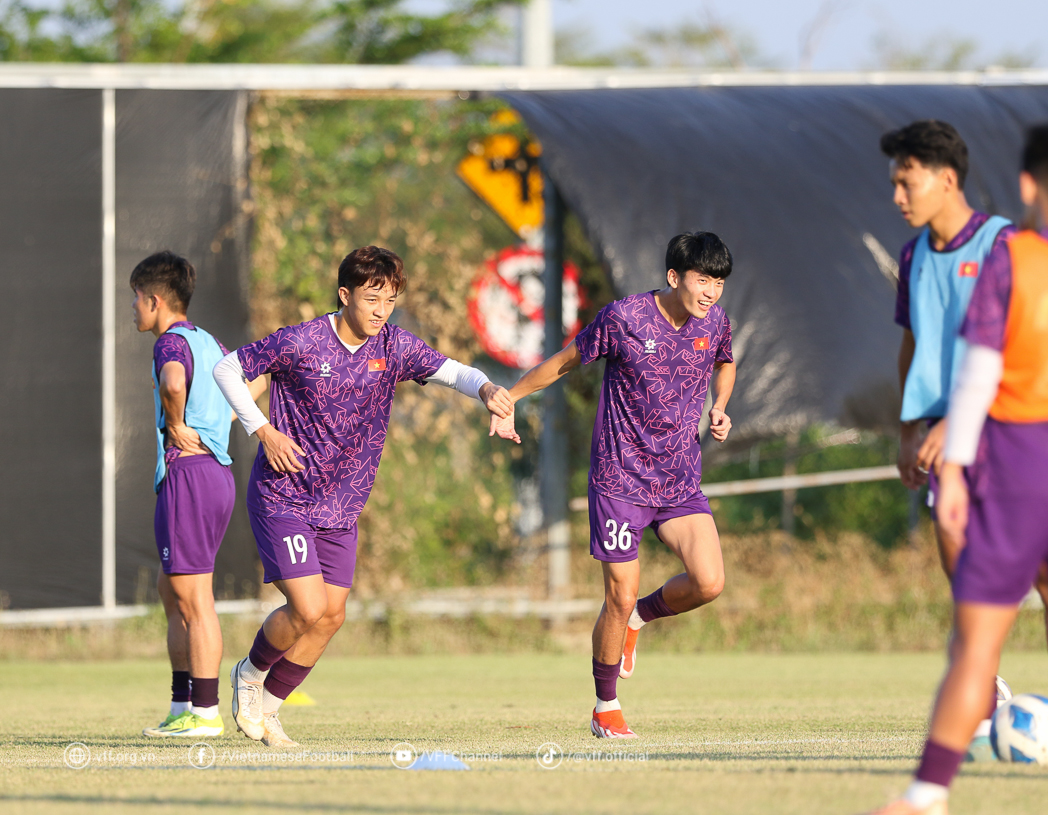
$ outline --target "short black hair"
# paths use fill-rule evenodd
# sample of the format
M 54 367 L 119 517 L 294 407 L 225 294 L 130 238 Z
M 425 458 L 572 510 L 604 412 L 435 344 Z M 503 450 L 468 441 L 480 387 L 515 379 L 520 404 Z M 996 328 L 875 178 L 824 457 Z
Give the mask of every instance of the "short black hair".
M 1022 170 L 1030 174 L 1043 189 L 1048 191 L 1048 123 L 1031 127 L 1028 131 L 1022 157 Z
M 170 307 L 182 313 L 186 312 L 195 289 L 196 271 L 193 265 L 185 258 L 170 251 L 164 250 L 151 255 L 140 262 L 131 273 L 130 283 L 132 290 L 140 290 L 148 294 L 159 294 L 167 301 Z
M 679 234 L 670 240 L 666 252 L 666 271 L 673 269 L 683 276 L 687 271 L 693 270 L 712 277 L 722 279 L 727 278 L 732 270 L 733 259 L 730 251 L 723 241 L 715 234 L 711 232 L 696 231 Z
M 969 158 L 966 144 L 952 124 L 937 120 L 920 120 L 881 136 L 880 147 L 883 153 L 890 158 L 903 163 L 912 158 L 927 167 L 939 169 L 947 167 L 953 168 L 957 175 L 959 188 L 963 189 L 969 167 Z

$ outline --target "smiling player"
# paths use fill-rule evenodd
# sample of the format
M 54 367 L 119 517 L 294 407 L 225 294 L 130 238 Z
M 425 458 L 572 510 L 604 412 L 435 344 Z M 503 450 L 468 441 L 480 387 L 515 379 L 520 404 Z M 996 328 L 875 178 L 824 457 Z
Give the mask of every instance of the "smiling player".
M 389 250 L 368 245 L 345 257 L 338 269 L 338 311 L 274 333 L 227 356 L 215 367 L 215 378 L 246 429 L 261 441 L 248 486 L 247 505 L 267 581 L 275 584 L 288 602 L 267 617 L 248 655 L 232 669 L 234 719 L 244 735 L 270 746 L 296 746 L 284 733 L 277 714 L 281 703 L 306 677 L 342 624 L 356 563 L 357 519 L 370 493 L 380 461 L 396 386 L 400 381 L 438 382 L 483 402 L 495 415 L 506 416 L 513 410 L 507 391 L 490 383 L 480 371 L 450 360 L 405 330 L 387 323 L 405 281 L 402 259 Z M 270 420 L 261 413 L 247 391 L 246 380 L 271 373 Z
M 905 797 L 878 811 L 878 815 L 946 815 L 948 791 L 984 711 L 984 689 L 993 679 L 1004 643 L 1022 601 L 1048 558 L 1048 230 L 1048 131 L 1047 125 L 1032 129 L 1023 154 L 1020 190 L 1023 202 L 1034 211 L 1040 231 L 1026 230 L 1010 237 L 988 255 L 961 332 L 969 344 L 949 408 L 949 427 L 941 476 L 939 517 L 946 531 L 966 541 L 952 580 L 955 610 L 949 669 L 940 687 L 920 765 Z
M 722 308 L 716 305 L 732 267 L 732 256 L 723 242 L 710 232 L 681 233 L 670 241 L 666 254 L 666 288 L 634 295 L 607 305 L 570 345 L 525 374 L 509 392 L 513 402 L 549 386 L 577 366 L 602 357 L 607 360 L 593 435 L 589 479 L 590 554 L 602 563 L 606 600 L 593 632 L 593 671 L 597 700 L 590 727 L 597 738 L 631 738 L 635 735 L 625 722 L 617 696 L 616 681 L 634 671 L 637 633 L 648 621 L 689 611 L 714 600 L 723 591 L 724 573 L 718 533 L 702 489 L 699 426 L 711 376 L 714 389 L 710 433 L 723 443 L 732 425 L 725 411 L 735 380 L 730 324 Z M 685 571 L 639 602 L 639 541 L 648 525 L 683 563 Z M 492 431 L 504 436 L 512 434 L 512 421 L 492 417 Z

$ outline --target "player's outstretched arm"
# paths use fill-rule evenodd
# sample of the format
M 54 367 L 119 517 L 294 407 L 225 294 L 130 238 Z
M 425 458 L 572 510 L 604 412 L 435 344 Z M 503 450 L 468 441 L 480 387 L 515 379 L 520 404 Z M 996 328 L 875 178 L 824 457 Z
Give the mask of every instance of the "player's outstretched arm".
M 512 404 L 527 396 L 551 385 L 581 363 L 581 356 L 575 343 L 573 342 L 563 349 L 527 372 L 508 392 Z M 489 436 L 497 434 L 502 438 L 512 439 L 520 444 L 520 436 L 516 433 L 514 423 L 515 415 L 513 411 L 506 417 L 501 418 L 493 414 L 490 420 Z
M 209 450 L 202 444 L 199 434 L 184 422 L 184 414 L 187 396 L 185 368 L 181 363 L 172 361 L 163 364 L 158 378 L 161 405 L 164 413 L 166 439 L 174 446 L 188 454 L 206 454 Z
M 514 403 L 527 396 L 544 389 L 557 381 L 580 364 L 582 360 L 581 355 L 575 343 L 571 342 L 564 348 L 524 374 L 509 391 L 510 397 Z
M 716 365 L 712 382 L 714 402 L 709 413 L 711 423 L 710 428 L 711 436 L 720 443 L 725 441 L 732 426 L 730 418 L 725 411 L 736 381 L 736 364 L 732 362 L 721 362 Z
M 426 378 L 426 382 L 434 382 L 456 390 L 469 398 L 479 399 L 491 415 L 491 435 L 495 432 L 494 428 L 497 421 L 502 429 L 498 431 L 500 436 L 520 443 L 520 439 L 513 428 L 513 403 L 506 389 L 491 382 L 480 370 L 467 366 L 452 359 L 447 359 L 436 372 Z

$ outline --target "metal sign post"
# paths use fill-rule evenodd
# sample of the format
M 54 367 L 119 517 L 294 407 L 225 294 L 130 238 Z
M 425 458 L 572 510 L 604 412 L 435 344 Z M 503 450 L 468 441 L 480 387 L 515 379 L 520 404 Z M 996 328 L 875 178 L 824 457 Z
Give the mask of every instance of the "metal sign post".
M 570 555 L 569 544 L 567 407 L 563 381 L 559 381 L 543 391 L 543 426 L 540 444 L 540 488 L 547 539 L 549 588 L 549 599 L 566 599 L 570 592 Z M 545 248 L 544 357 L 548 358 L 562 349 L 564 342 L 562 309 L 563 297 L 564 240 L 563 235 L 564 203 L 555 184 L 547 174 L 544 180 L 545 213 L 544 242 Z

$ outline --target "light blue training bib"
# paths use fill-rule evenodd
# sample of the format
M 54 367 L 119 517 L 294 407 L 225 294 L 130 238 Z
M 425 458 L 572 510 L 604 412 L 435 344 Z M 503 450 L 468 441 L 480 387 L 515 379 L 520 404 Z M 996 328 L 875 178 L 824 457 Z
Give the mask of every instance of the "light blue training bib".
M 185 424 L 197 432 L 203 442 L 221 464 L 228 465 L 233 461 L 228 454 L 228 444 L 231 426 L 232 411 L 217 385 L 212 374 L 214 367 L 224 356 L 220 345 L 211 335 L 199 327 L 192 329 L 180 326 L 169 329 L 168 333 L 176 333 L 187 340 L 193 359 L 193 379 L 189 389 L 185 410 Z M 164 417 L 160 396 L 158 374 L 154 363 L 152 372 L 154 385 L 155 422 L 157 441 L 157 463 L 153 488 L 158 491 L 167 471 L 164 455 Z
M 936 252 L 930 248 L 928 227 L 920 233 L 915 245 L 910 272 L 910 319 L 915 342 L 915 352 L 907 377 L 902 401 L 901 421 L 909 421 L 946 416 L 948 403 L 963 355 L 965 343 L 959 333 L 977 277 L 998 233 L 1012 222 L 1000 216 L 991 216 L 965 244 L 950 252 Z

